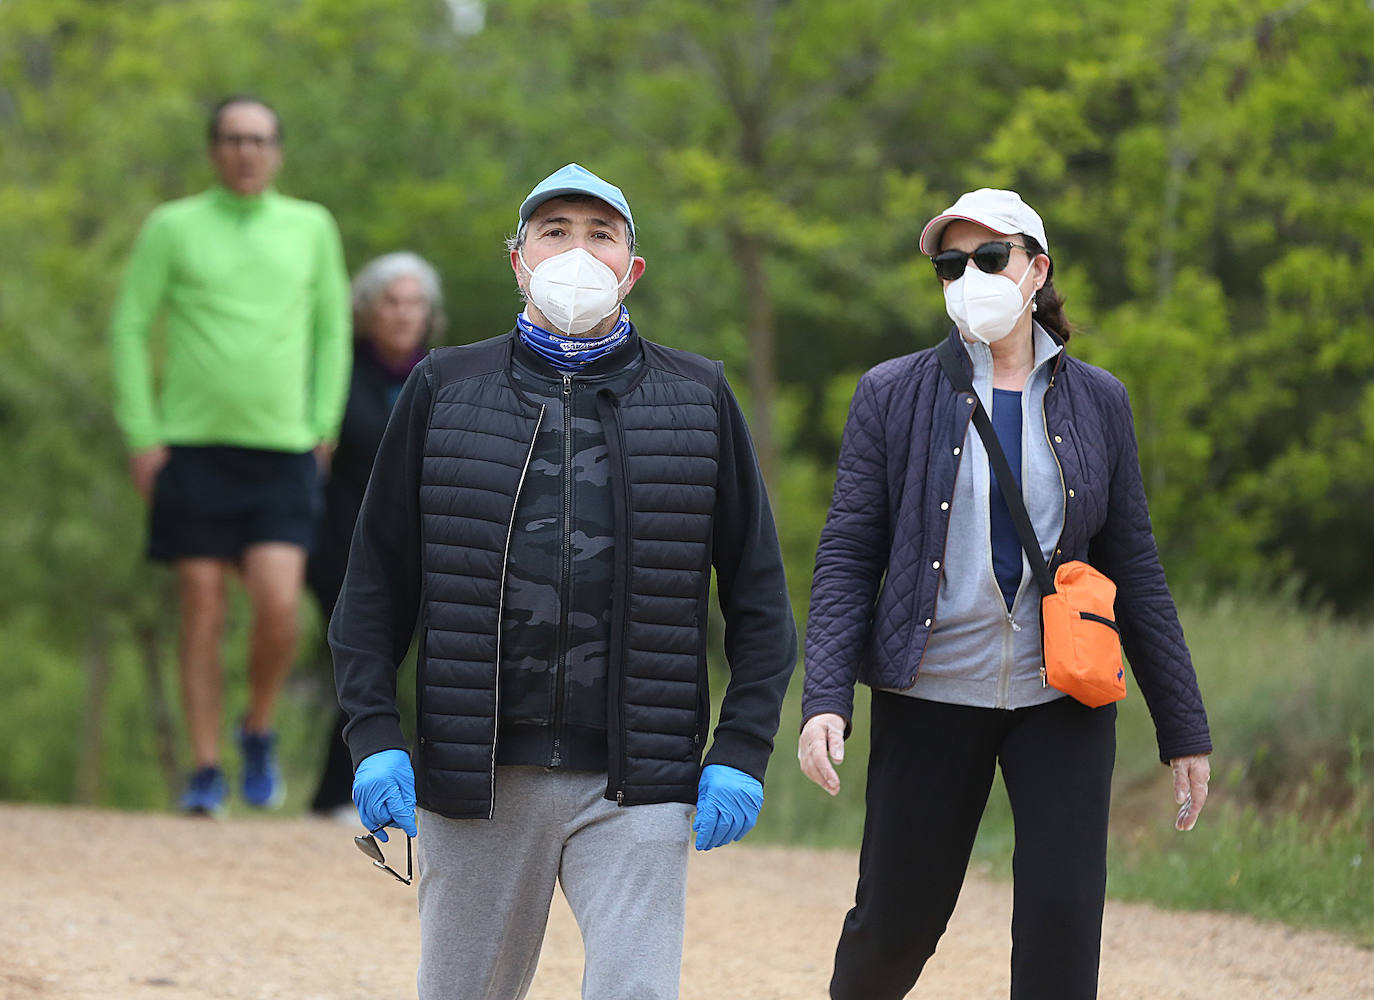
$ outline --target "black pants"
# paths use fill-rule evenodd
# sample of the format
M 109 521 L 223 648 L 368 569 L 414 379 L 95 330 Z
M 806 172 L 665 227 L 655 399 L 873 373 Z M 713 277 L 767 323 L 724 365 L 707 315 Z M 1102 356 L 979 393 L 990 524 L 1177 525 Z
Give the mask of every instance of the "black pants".
M 312 811 L 319 813 L 328 813 L 339 807 L 352 804 L 353 765 L 349 749 L 343 738 L 343 729 L 349 719 L 347 715 L 340 710 L 334 718 L 326 737 L 326 755 L 316 791 L 311 804 Z
M 352 804 L 353 765 L 350 751 L 343 738 L 343 731 L 349 717 L 340 709 L 335 712 L 326 737 L 325 757 L 316 791 L 311 803 L 311 811 L 320 814 L 327 814 L 339 807 Z M 317 546 L 307 567 L 307 584 L 316 598 L 326 625 L 331 617 L 341 589 L 346 561 L 328 546 Z M 326 644 L 323 651 L 328 660 L 329 650 Z
M 1000 763 L 1015 820 L 1014 909 L 1012 920 L 1011 995 L 1014 1000 L 1092 1000 L 1096 994 L 1106 874 L 1107 821 L 1115 750 L 1115 705 L 1093 710 L 1067 697 L 1044 705 L 1013 711 L 964 707 L 875 692 L 872 701 L 872 726 L 865 823 L 855 907 L 845 916 L 829 993 L 834 1000 L 898 1000 L 910 991 L 935 948 L 955 907 L 996 767 Z

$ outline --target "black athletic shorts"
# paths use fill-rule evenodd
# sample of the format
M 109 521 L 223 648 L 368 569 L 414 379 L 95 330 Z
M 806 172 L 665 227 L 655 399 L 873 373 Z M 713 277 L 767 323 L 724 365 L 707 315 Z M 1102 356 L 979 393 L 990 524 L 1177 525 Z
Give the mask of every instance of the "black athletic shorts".
M 314 452 L 292 453 L 224 446 L 172 446 L 170 459 L 156 478 L 151 506 L 148 557 L 159 562 L 202 556 L 236 561 L 247 547 L 259 542 L 286 542 L 310 549 L 320 506 L 320 478 Z

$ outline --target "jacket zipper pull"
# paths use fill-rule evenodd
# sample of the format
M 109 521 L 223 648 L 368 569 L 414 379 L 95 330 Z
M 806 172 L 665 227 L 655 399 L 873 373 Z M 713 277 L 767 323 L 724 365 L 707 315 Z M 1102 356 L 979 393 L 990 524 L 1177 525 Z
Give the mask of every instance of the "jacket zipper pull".
M 1013 632 L 1018 632 L 1022 631 L 1021 626 L 1014 619 L 1014 618 L 1009 611 L 1007 614 L 1007 619 Z
M 1042 665 L 1039 669 L 1039 674 L 1040 676 L 1042 689 L 1048 688 L 1047 679 L 1047 675 L 1046 668 Z

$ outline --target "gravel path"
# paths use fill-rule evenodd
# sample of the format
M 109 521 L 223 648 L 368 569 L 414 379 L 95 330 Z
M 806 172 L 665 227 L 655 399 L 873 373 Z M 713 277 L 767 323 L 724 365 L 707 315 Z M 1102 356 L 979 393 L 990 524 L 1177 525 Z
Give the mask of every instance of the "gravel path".
M 343 825 L 317 820 L 237 819 L 213 822 L 163 815 L 0 804 L 9 843 L 0 857 L 0 998 L 19 1000 L 198 1000 L 202 998 L 327 1000 L 413 997 L 418 943 L 413 891 L 369 868 Z M 739 846 L 692 857 L 682 1000 L 823 1000 L 837 928 L 852 898 L 856 854 Z M 1108 903 L 1100 994 L 1103 1000 L 1371 1000 L 1374 996 L 1374 953 L 1328 936 L 1221 914 L 1164 912 L 1145 905 Z M 1002 1000 L 1007 996 L 1010 892 L 1004 883 L 971 878 L 948 933 L 913 997 L 947 1000 Z M 581 943 L 565 903 L 557 896 L 532 1000 L 576 1000 L 580 980 Z

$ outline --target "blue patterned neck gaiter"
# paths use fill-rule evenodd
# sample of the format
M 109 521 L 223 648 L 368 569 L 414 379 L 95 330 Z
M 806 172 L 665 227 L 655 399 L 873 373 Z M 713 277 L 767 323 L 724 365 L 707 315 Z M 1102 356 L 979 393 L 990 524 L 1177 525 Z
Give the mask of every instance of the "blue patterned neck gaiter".
M 616 325 L 607 335 L 594 339 L 585 339 L 567 336 L 547 330 L 531 322 L 523 312 L 517 316 L 516 323 L 522 342 L 542 358 L 561 371 L 576 372 L 620 347 L 629 336 L 630 325 L 627 307 L 622 304 Z

